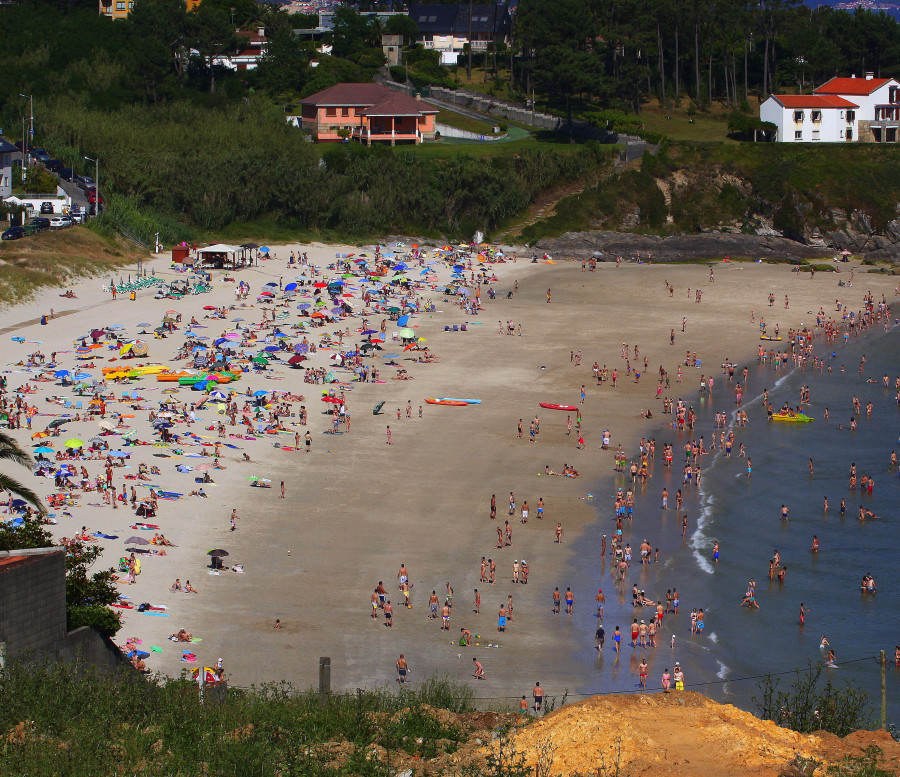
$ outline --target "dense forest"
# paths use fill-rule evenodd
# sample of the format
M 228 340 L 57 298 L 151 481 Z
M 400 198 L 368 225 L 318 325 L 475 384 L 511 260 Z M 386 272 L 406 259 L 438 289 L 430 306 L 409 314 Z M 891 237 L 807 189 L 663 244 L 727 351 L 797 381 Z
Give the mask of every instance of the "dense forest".
M 97 14 L 95 2 L 35 0 L 0 7 L 0 124 L 8 138 L 18 140 L 34 99 L 35 143 L 82 172 L 88 172 L 85 156 L 101 159 L 101 180 L 108 205 L 103 221 L 149 239 L 157 229 L 166 241 L 255 219 L 281 220 L 303 230 L 329 230 L 351 236 L 400 231 L 458 236 L 479 229 L 490 231 L 522 211 L 540 191 L 608 165 L 610 153 L 585 146 L 570 154 L 551 142 L 491 155 L 423 155 L 413 150 L 315 146 L 284 120 L 302 97 L 343 81 L 369 81 L 385 64 L 380 35 L 388 31 L 405 36 L 404 67 L 392 76 L 409 79 L 417 87 L 460 84 L 466 68 L 441 68 L 437 53 L 415 45 L 416 25 L 409 17 L 376 18 L 365 15 L 371 7 L 399 8 L 397 2 L 347 4 L 337 10 L 326 56 L 294 29 L 315 26 L 316 17 L 290 16 L 278 7 L 249 0 L 205 0 L 191 13 L 180 0 L 136 0 L 128 19 L 115 22 Z M 756 101 L 775 90 L 804 90 L 832 75 L 853 73 L 900 74 L 900 26 L 885 14 L 807 8 L 785 0 L 649 0 L 520 0 L 508 42 L 497 40 L 478 56 L 486 88 L 520 101 L 533 97 L 540 108 L 596 121 L 639 112 L 649 103 L 665 111 L 704 112 L 718 103 L 753 116 Z M 212 64 L 215 58 L 239 47 L 238 31 L 265 28 L 268 44 L 258 69 L 238 73 Z

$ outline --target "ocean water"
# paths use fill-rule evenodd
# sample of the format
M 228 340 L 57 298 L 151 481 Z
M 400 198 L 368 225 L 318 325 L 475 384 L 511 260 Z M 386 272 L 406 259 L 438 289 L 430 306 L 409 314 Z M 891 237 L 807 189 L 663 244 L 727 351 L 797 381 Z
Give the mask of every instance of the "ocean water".
M 650 664 L 650 687 L 658 687 L 662 670 L 678 661 L 684 666 L 687 684 L 713 697 L 752 710 L 760 674 L 786 672 L 825 659 L 820 643 L 824 635 L 837 656 L 837 667 L 824 670 L 840 686 L 845 680 L 869 692 L 876 713 L 881 679 L 875 657 L 885 649 L 888 661 L 888 719 L 900 723 L 900 671 L 893 663 L 895 645 L 900 644 L 900 563 L 900 477 L 889 469 L 891 451 L 900 452 L 900 412 L 893 381 L 900 373 L 900 328 L 873 332 L 832 349 L 819 341 L 816 353 L 826 354 L 831 371 L 776 370 L 752 362 L 742 405 L 749 415 L 748 427 L 734 426 L 736 440 L 730 459 L 718 449 L 703 457 L 701 489 L 682 486 L 683 446 L 689 437 L 668 427 L 656 430 L 657 451 L 647 486 L 639 490 L 633 525 L 624 529 L 638 559 L 642 539 L 661 549 L 659 563 L 643 566 L 636 560 L 625 585 L 613 586 L 609 561 L 600 559 L 601 535 L 615 533 L 611 494 L 597 493 L 598 523 L 585 539 L 578 563 L 587 577 L 607 594 L 606 618 L 607 646 L 603 654 L 589 648 L 597 619 L 584 615 L 579 619 L 585 647 L 578 655 L 595 666 L 595 677 L 583 692 L 633 691 L 639 658 L 645 654 Z M 631 586 L 634 581 L 652 598 L 665 600 L 666 589 L 676 586 L 682 599 L 679 616 L 667 616 L 657 649 L 642 651 L 626 647 L 616 662 L 610 650 L 612 629 L 618 624 L 626 638 L 633 617 L 649 619 L 652 613 L 631 607 Z M 704 436 L 708 448 L 717 412 L 726 412 L 733 424 L 734 394 L 723 375 L 717 374 L 713 393 L 691 400 L 698 414 L 694 437 Z M 774 407 L 799 404 L 801 386 L 809 386 L 813 424 L 788 424 L 767 421 L 761 394 L 765 388 Z M 876 480 L 872 495 L 847 490 L 851 463 Z M 768 579 L 769 561 L 777 548 L 787 573 L 783 584 Z M 755 579 L 759 611 L 738 607 L 751 577 Z M 682 487 L 689 530 L 681 541 L 681 515 L 674 510 L 674 494 Z M 690 635 L 690 610 L 705 610 L 705 634 Z M 674 442 L 675 458 L 671 472 L 662 466 L 662 442 Z M 876 595 L 860 593 L 860 579 L 871 572 L 879 587 Z M 853 395 L 863 404 L 856 431 L 849 431 Z M 747 478 L 746 459 L 737 457 L 742 442 L 752 462 L 752 476 Z M 660 492 L 668 488 L 672 510 L 661 510 Z M 880 518 L 858 521 L 860 504 Z M 712 562 L 712 542 L 720 543 L 720 561 Z M 798 618 L 801 603 L 809 610 L 802 628 Z M 862 377 L 857 369 L 863 353 L 868 361 Z M 789 507 L 790 521 L 781 521 L 781 505 Z M 819 553 L 810 552 L 814 534 L 819 539 Z M 838 513 L 842 496 L 847 501 L 845 518 Z M 871 417 L 864 415 L 867 401 L 875 405 Z M 885 373 L 890 377 L 889 389 L 880 384 Z M 685 374 L 685 385 L 690 386 L 692 371 Z M 822 511 L 826 495 L 831 509 Z

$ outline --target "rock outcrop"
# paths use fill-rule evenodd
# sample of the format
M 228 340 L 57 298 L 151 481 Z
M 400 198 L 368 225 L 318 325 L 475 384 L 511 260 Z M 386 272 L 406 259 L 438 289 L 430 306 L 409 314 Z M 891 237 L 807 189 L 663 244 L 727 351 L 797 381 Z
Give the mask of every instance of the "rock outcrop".
M 640 252 L 642 260 L 652 254 L 652 262 L 676 262 L 730 257 L 736 259 L 758 259 L 799 263 L 805 259 L 831 259 L 837 252 L 829 247 L 807 245 L 778 236 L 723 233 L 709 233 L 694 235 L 677 235 L 666 237 L 615 232 L 569 232 L 560 237 L 540 240 L 532 247 L 535 252 L 546 253 L 554 257 L 581 260 L 601 252 L 605 261 L 614 261 L 617 256 L 629 261 Z

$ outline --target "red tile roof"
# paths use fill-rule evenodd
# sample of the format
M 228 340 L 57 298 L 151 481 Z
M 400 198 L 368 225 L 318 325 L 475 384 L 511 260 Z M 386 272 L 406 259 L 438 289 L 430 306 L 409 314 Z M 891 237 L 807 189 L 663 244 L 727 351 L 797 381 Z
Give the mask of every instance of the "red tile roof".
M 363 111 L 363 115 L 370 116 L 417 116 L 425 114 L 438 114 L 438 109 L 402 93 L 393 92 L 372 106 Z
M 400 92 L 396 92 L 376 83 L 342 83 L 334 86 L 301 100 L 302 105 L 349 107 L 364 107 L 363 116 L 418 116 L 424 114 L 435 114 L 439 111 L 432 106 Z
M 841 97 L 829 94 L 817 95 L 773 95 L 774 98 L 785 107 L 793 109 L 804 108 L 818 109 L 833 108 L 858 108 L 859 106 Z
M 301 101 L 301 105 L 332 106 L 372 106 L 391 92 L 387 88 L 375 83 L 341 83 L 305 98 Z
M 835 77 L 813 91 L 817 94 L 841 94 L 865 96 L 870 94 L 880 87 L 892 80 L 888 78 L 863 78 Z

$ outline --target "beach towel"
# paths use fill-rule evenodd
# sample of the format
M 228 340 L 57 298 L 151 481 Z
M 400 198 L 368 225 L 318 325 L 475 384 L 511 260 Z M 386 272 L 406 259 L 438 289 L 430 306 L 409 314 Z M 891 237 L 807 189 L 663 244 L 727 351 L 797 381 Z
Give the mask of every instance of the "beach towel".
M 163 649 L 160 647 L 155 646 L 151 646 L 150 648 L 150 652 L 153 653 L 162 653 Z
M 147 611 L 145 614 L 162 617 L 169 617 L 168 613 Z
M 109 535 L 98 531 L 94 532 L 93 536 L 113 540 L 118 539 L 118 535 Z

